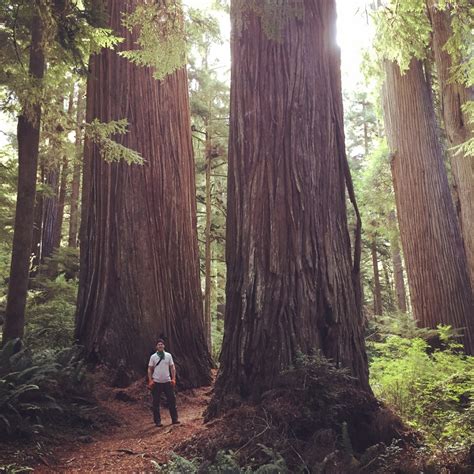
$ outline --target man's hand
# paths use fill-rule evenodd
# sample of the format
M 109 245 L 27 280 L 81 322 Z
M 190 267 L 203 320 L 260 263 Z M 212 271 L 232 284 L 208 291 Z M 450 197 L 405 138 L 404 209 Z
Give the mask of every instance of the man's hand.
M 170 382 L 173 387 L 175 387 L 176 383 L 176 380 L 175 379 L 171 379 L 171 382 Z
M 148 389 L 152 390 L 150 389 L 152 389 L 154 384 L 153 380 L 149 380 L 147 385 Z

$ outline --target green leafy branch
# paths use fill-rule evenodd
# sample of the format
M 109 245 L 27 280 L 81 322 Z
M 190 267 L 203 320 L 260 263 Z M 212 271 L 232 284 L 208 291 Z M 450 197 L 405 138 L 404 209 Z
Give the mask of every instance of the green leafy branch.
M 98 119 L 94 119 L 90 124 L 86 124 L 85 135 L 89 139 L 99 147 L 101 157 L 107 162 L 111 162 L 124 160 L 127 164 L 143 164 L 143 157 L 137 152 L 116 142 L 110 137 L 113 135 L 122 135 L 127 133 L 128 123 L 126 119 L 104 123 L 99 121 Z
M 137 31 L 136 43 L 139 48 L 118 53 L 132 62 L 141 66 L 148 66 L 154 68 L 154 77 L 159 80 L 186 64 L 186 40 L 183 16 L 180 3 L 175 1 L 170 2 L 158 1 L 159 2 L 141 4 L 131 13 L 123 16 L 122 23 L 130 32 Z

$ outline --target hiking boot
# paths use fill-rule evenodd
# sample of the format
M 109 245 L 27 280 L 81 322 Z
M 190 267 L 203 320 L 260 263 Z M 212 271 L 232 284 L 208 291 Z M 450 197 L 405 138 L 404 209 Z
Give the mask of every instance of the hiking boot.
M 181 422 L 177 420 L 176 420 L 172 421 L 173 426 L 174 425 L 182 423 Z
M 163 427 L 163 425 L 160 421 L 160 423 L 155 423 L 156 427 Z

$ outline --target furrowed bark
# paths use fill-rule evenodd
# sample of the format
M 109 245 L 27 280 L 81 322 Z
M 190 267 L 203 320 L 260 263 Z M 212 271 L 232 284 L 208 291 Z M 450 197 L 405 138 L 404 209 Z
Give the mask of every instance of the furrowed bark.
M 353 201 L 352 187 L 345 154 L 340 76 L 340 53 L 335 40 L 336 3 L 331 0 L 308 0 L 301 2 L 305 12 L 300 19 L 292 16 L 283 22 L 280 41 L 271 40 L 263 30 L 261 18 L 241 2 L 232 3 L 232 68 L 226 252 L 227 272 L 225 328 L 220 370 L 208 416 L 213 416 L 225 409 L 227 397 L 231 394 L 257 399 L 261 393 L 272 387 L 281 370 L 291 367 L 299 351 L 306 353 L 317 350 L 340 366 L 348 367 L 363 387 L 368 389 L 367 362 L 362 331 L 362 318 L 359 279 L 360 253 L 360 235 L 355 239 L 357 251 L 353 262 L 347 224 L 345 192 L 346 183 Z
M 23 336 L 24 328 L 25 309 L 28 286 L 31 253 L 32 247 L 37 171 L 41 117 L 41 104 L 34 104 L 28 112 L 24 109 L 18 119 L 18 127 L 17 132 L 19 165 L 18 172 L 18 188 L 15 219 L 12 252 L 12 257 L 2 342 L 4 343 L 11 339 Z M 29 74 L 39 82 L 43 78 L 45 66 L 44 52 L 42 48 L 43 26 L 40 11 L 40 1 L 36 0 L 34 6 L 34 13 L 31 25 L 31 41 L 29 63 Z
M 143 165 L 104 162 L 96 145 L 86 141 L 85 151 L 81 251 L 81 267 L 76 336 L 91 358 L 115 367 L 122 365 L 143 375 L 150 354 L 161 334 L 166 335 L 167 348 L 173 354 L 178 370 L 178 383 L 184 387 L 194 387 L 210 383 L 210 359 L 204 334 L 197 239 L 194 173 L 186 71 L 183 67 L 159 82 L 153 78 L 151 69 L 137 66 L 117 55 L 117 50 L 105 50 L 91 59 L 87 103 L 87 122 L 97 118 L 103 122 L 127 118 L 130 132 L 114 139 L 120 143 L 141 153 L 145 160 Z M 137 4 L 135 0 L 117 2 L 109 0 L 107 4 L 111 29 L 126 40 L 116 49 L 133 50 L 135 39 L 122 25 L 122 13 L 132 11 Z
M 450 193 L 434 111 L 421 63 L 413 58 L 408 71 L 403 76 L 397 64 L 386 61 L 386 82 L 384 88 L 384 111 L 387 136 L 392 155 L 391 165 L 401 238 L 405 259 L 411 299 L 414 316 L 422 327 L 435 327 L 440 323 L 464 330 L 463 344 L 467 353 L 472 354 L 474 322 L 472 318 L 473 300 L 470 284 L 466 257 Z
M 474 156 L 468 156 L 455 148 L 474 136 L 474 128 L 461 108 L 470 100 L 474 100 L 474 90 L 452 80 L 452 68 L 457 65 L 445 47 L 452 34 L 451 20 L 449 10 L 443 11 L 437 9 L 438 2 L 434 0 L 429 0 L 429 10 L 433 30 L 432 37 L 432 44 L 441 93 L 441 106 L 444 125 L 449 143 L 454 149 L 450 151 L 451 168 L 454 180 L 458 202 L 456 203 L 463 241 L 469 267 L 471 286 L 474 290 Z

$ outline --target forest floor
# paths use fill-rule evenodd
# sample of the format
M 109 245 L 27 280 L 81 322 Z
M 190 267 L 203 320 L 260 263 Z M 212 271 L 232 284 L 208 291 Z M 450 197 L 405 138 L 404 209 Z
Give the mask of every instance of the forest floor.
M 38 444 L 30 446 L 26 444 L 20 451 L 18 446 L 9 446 L 0 457 L 0 465 L 14 464 L 33 467 L 35 473 L 114 472 L 155 472 L 155 466 L 152 462 L 165 463 L 176 446 L 206 428 L 203 423 L 203 412 L 209 401 L 211 388 L 207 387 L 187 391 L 177 394 L 177 406 L 181 424 L 172 425 L 167 408 L 161 407 L 163 427 L 157 428 L 153 422 L 151 407 L 151 395 L 141 380 L 127 389 L 114 389 L 101 385 L 98 397 L 100 410 L 110 415 L 114 422 L 106 428 L 81 436 L 74 436 L 74 433 L 67 433 L 56 445 L 41 449 Z

